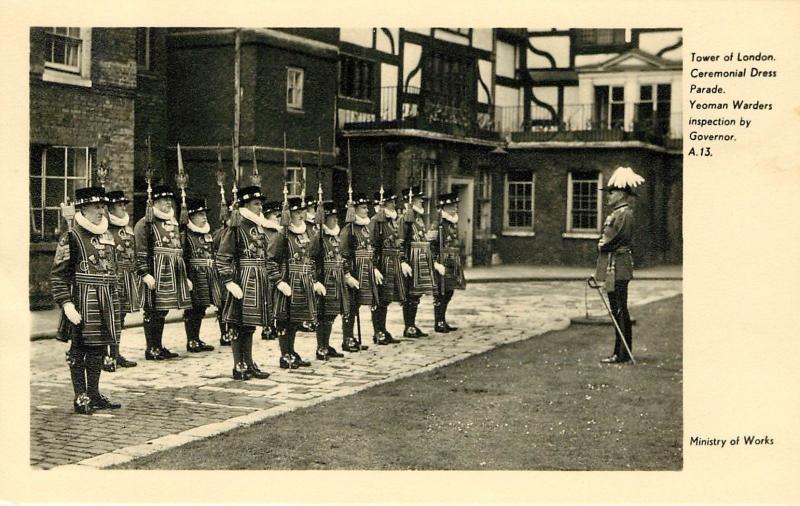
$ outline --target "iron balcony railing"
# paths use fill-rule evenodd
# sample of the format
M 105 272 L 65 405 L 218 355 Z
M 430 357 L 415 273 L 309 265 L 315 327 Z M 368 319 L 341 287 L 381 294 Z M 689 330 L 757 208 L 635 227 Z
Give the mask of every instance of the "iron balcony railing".
M 561 115 L 555 110 L 532 106 L 527 118 L 523 107 L 499 107 L 474 104 L 466 106 L 461 98 L 427 92 L 413 87 L 402 88 L 389 87 L 380 89 L 379 101 L 361 100 L 342 101 L 338 113 L 338 128 L 346 130 L 417 129 L 467 137 L 495 140 L 508 139 L 515 142 L 548 141 L 561 142 L 577 141 L 588 142 L 637 140 L 673 149 L 680 148 L 682 140 L 682 115 L 680 111 L 669 111 L 668 104 L 623 102 L 599 107 L 594 104 L 565 104 Z

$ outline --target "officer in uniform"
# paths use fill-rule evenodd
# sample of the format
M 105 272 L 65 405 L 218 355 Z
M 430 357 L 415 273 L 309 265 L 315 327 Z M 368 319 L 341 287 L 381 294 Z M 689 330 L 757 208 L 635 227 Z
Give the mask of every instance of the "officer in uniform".
M 379 191 L 374 194 L 374 203 L 379 207 L 370 222 L 370 232 L 374 240 L 376 266 L 383 276 L 383 284 L 379 286 L 379 302 L 372 307 L 372 321 L 374 333 L 373 342 L 384 345 L 398 342 L 386 328 L 386 322 L 389 303 L 394 302 L 402 304 L 406 301 L 406 278 L 411 276 L 412 272 L 410 265 L 406 263 L 401 234 L 402 223 L 398 218 L 396 207 L 397 194 L 391 190 L 383 192 L 383 204 L 381 209 L 381 196 Z
M 207 216 L 207 208 L 205 200 L 200 198 L 189 198 L 187 204 L 188 220 L 184 234 L 184 260 L 188 268 L 188 275 L 193 285 L 192 294 L 192 307 L 184 311 L 184 322 L 187 340 L 187 351 L 193 353 L 211 351 L 215 348 L 200 340 L 200 329 L 208 306 L 213 305 L 219 309 L 223 307 L 223 299 L 215 262 L 216 251 Z
M 379 303 L 380 297 L 378 290 L 379 285 L 383 283 L 383 275 L 375 266 L 375 256 L 374 240 L 369 230 L 370 220 L 368 216 L 369 199 L 363 194 L 358 194 L 352 199 L 355 212 L 354 221 L 347 223 L 340 233 L 340 244 L 342 255 L 349 264 L 348 268 L 352 276 L 357 282 L 358 286 L 350 296 L 350 313 L 343 317 L 343 350 L 350 352 L 359 352 L 362 344 L 354 338 L 354 324 L 361 305 L 366 305 L 371 308 Z
M 251 186 L 240 189 L 238 194 L 241 223 L 230 225 L 223 235 L 217 255 L 217 266 L 220 282 L 229 293 L 223 308 L 223 320 L 228 324 L 234 365 L 232 377 L 237 380 L 247 380 L 251 378 L 264 379 L 269 378 L 269 373 L 262 371 L 252 358 L 252 340 L 256 326 L 268 326 L 271 320 L 267 260 L 268 241 L 265 230 L 266 222 L 262 213 L 262 207 L 265 197 L 258 186 Z
M 279 201 L 271 201 L 264 204 L 265 227 L 265 232 L 268 244 L 276 240 L 280 240 L 282 233 L 282 228 L 280 222 L 282 203 Z M 274 314 L 267 326 L 263 327 L 261 337 L 265 340 L 273 340 L 277 338 L 277 331 L 275 325 Z M 274 297 L 274 287 L 270 281 L 268 292 L 270 298 Z M 274 309 L 274 301 L 270 299 L 270 307 Z
M 162 340 L 166 314 L 171 309 L 185 310 L 191 307 L 191 282 L 188 277 L 183 257 L 180 228 L 175 218 L 174 201 L 174 193 L 168 186 L 158 185 L 152 189 L 153 209 L 152 223 L 148 223 L 148 216 L 141 218 L 134 227 L 137 272 L 141 277 L 145 286 L 143 299 L 144 311 L 144 329 L 147 347 L 144 357 L 148 360 L 164 360 L 179 356 L 163 346 Z
M 608 296 L 610 308 L 623 334 L 615 329 L 615 343 L 613 355 L 600 361 L 606 363 L 625 363 L 630 361 L 631 357 L 622 341 L 623 338 L 632 351 L 632 326 L 627 304 L 629 282 L 633 277 L 633 263 L 631 247 L 634 223 L 633 200 L 637 195 L 634 189 L 645 180 L 628 167 L 618 167 L 609 179 L 608 186 L 602 190 L 606 192 L 606 204 L 614 209 L 605 221 L 602 234 L 597 247 L 599 255 L 596 266 L 595 279 L 603 283 Z
M 325 201 L 323 204 L 325 220 L 321 225 L 320 235 L 318 240 L 322 246 L 319 251 L 320 257 L 317 262 L 318 270 L 318 278 L 325 287 L 326 295 L 319 300 L 317 311 L 318 316 L 316 332 L 317 340 L 317 346 L 316 359 L 321 360 L 327 360 L 331 358 L 340 358 L 345 356 L 330 345 L 330 337 L 334 321 L 337 315 L 348 316 L 350 311 L 349 288 L 358 288 L 358 282 L 350 275 L 349 264 L 342 255 L 339 235 L 341 231 L 338 222 L 338 211 L 332 201 Z
M 440 212 L 439 222 L 431 231 L 431 245 L 434 261 L 434 280 L 435 284 L 434 299 L 435 331 L 440 334 L 458 330 L 447 322 L 446 314 L 449 303 L 456 289 L 462 290 L 466 288 L 466 282 L 463 269 L 462 245 L 458 235 L 458 207 L 459 197 L 456 193 L 441 194 L 437 202 Z
M 141 311 L 141 279 L 136 272 L 135 258 L 136 258 L 133 228 L 130 225 L 130 218 L 126 210 L 126 206 L 130 201 L 122 191 L 107 192 L 109 226 L 108 230 L 115 240 L 116 248 L 118 291 L 121 309 L 121 329 L 123 328 L 126 314 Z M 115 366 L 126 368 L 135 367 L 137 363 L 122 356 L 119 351 L 119 345 L 113 345 L 110 350 L 115 361 Z M 104 364 L 103 370 L 112 372 L 117 368 Z
M 310 362 L 302 358 L 294 348 L 296 334 L 303 322 L 315 321 L 317 313 L 316 295 L 324 296 L 326 291 L 323 285 L 316 280 L 317 266 L 316 262 L 319 257 L 319 243 L 312 240 L 305 220 L 306 208 L 300 197 L 288 198 L 290 222 L 277 239 L 269 244 L 268 258 L 269 278 L 276 287 L 275 299 L 275 313 L 279 334 L 279 343 L 281 355 L 279 366 L 285 369 L 311 366 Z
M 108 230 L 108 221 L 105 216 L 106 198 L 103 187 L 89 187 L 76 190 L 75 201 L 75 226 L 61 237 L 56 252 L 51 275 L 51 287 L 54 300 L 63 309 L 58 331 L 58 339 L 71 342 L 67 357 L 75 396 L 73 404 L 74 412 L 90 415 L 93 410 L 121 408 L 120 404 L 110 400 L 99 392 L 99 384 L 106 347 L 118 345 L 121 328 L 116 259 L 116 242 Z
M 405 250 L 405 258 L 411 266 L 412 274 L 408 279 L 406 300 L 403 306 L 403 315 L 405 328 L 403 337 L 414 338 L 425 337 L 429 335 L 416 326 L 416 317 L 421 296 L 433 294 L 433 258 L 431 252 L 431 246 L 424 219 L 424 201 L 426 197 L 419 186 L 403 190 L 402 197 L 406 207 L 403 222 L 403 243 Z

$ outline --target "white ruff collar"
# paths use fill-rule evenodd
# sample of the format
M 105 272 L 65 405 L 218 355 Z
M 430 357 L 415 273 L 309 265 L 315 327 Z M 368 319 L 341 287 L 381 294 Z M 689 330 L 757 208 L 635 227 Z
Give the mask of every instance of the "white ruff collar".
M 187 223 L 187 227 L 190 231 L 201 234 L 206 234 L 210 232 L 210 223 L 206 222 L 204 226 L 200 227 L 196 225 L 190 220 Z
M 130 219 L 128 214 L 125 213 L 124 217 L 118 217 L 110 213 L 109 214 L 109 219 L 111 224 L 118 227 L 126 227 L 129 223 Z
M 269 218 L 265 218 L 265 223 L 264 228 L 271 229 L 276 231 L 280 231 L 283 229 L 282 228 L 278 220 Z
M 328 235 L 334 236 L 338 236 L 340 232 L 340 228 L 338 224 L 336 224 L 334 228 L 330 228 L 323 224 L 322 227 L 323 231 Z
M 397 217 L 397 212 L 398 211 L 389 209 L 385 207 L 384 208 L 384 213 L 386 217 L 394 221 Z
M 288 227 L 288 230 L 295 234 L 300 235 L 304 234 L 305 233 L 307 228 L 305 220 L 299 225 L 290 224 Z
M 159 219 L 171 222 L 174 222 L 175 211 L 172 209 L 167 213 L 160 210 L 154 206 L 153 211 L 154 216 Z
M 267 227 L 267 222 L 262 213 L 257 215 L 248 209 L 240 206 L 239 211 L 241 216 L 254 223 L 263 227 Z
M 448 221 L 454 224 L 458 224 L 458 214 L 452 215 L 443 210 L 441 212 L 443 218 Z
M 104 234 L 108 228 L 108 221 L 104 214 L 102 217 L 100 224 L 96 225 L 91 223 L 80 211 L 77 211 L 74 217 L 77 224 L 89 232 L 93 234 L 100 235 Z
M 356 225 L 365 226 L 369 225 L 370 221 L 371 220 L 367 217 L 362 218 L 356 215 L 355 217 L 354 215 L 354 222 Z
M 424 215 L 425 213 L 424 207 L 413 205 L 412 208 L 415 212 L 421 215 Z

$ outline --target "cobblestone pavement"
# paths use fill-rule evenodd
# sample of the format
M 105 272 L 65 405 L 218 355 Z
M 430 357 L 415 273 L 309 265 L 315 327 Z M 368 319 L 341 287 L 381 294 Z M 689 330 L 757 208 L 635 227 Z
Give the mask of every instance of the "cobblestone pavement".
M 362 307 L 362 334 L 370 349 L 323 363 L 314 360 L 315 340 L 313 333 L 298 334 L 297 349 L 303 357 L 312 359 L 312 367 L 289 371 L 278 369 L 277 341 L 263 341 L 254 335 L 254 358 L 272 376 L 266 380 L 235 381 L 231 379 L 232 359 L 229 347 L 219 348 L 218 327 L 213 319 L 204 320 L 201 337 L 218 348 L 208 353 L 186 354 L 183 324 L 168 324 L 165 330 L 165 345 L 182 356 L 162 363 L 143 360 L 144 335 L 141 327 L 123 331 L 122 354 L 140 363 L 138 367 L 101 376 L 101 391 L 124 405 L 121 410 L 97 412 L 91 416 L 73 414 L 71 404 L 73 396 L 64 355 L 68 345 L 52 340 L 31 342 L 31 465 L 36 468 L 70 465 L 105 467 L 253 423 L 292 410 L 451 363 L 511 342 L 567 327 L 571 318 L 585 315 L 585 282 L 551 282 L 472 284 L 465 292 L 456 292 L 447 318 L 460 329 L 450 334 L 434 334 L 418 340 L 405 339 L 397 345 L 379 346 L 372 344 L 369 310 Z M 631 282 L 629 297 L 632 307 L 682 293 L 681 281 L 638 281 Z M 423 297 L 417 324 L 425 330 L 433 330 L 432 298 Z M 402 334 L 401 308 L 391 305 L 387 327 L 397 337 Z M 588 292 L 589 315 L 601 316 L 605 311 L 595 291 Z M 336 320 L 331 342 L 338 349 L 341 343 L 340 320 Z M 610 328 L 602 327 L 597 331 L 610 342 Z

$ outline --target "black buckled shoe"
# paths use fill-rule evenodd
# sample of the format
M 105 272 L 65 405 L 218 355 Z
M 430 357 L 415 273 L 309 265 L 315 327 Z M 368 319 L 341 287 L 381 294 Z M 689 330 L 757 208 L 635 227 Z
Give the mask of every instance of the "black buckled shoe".
M 292 355 L 295 361 L 298 365 L 300 367 L 309 367 L 311 366 L 311 362 L 302 358 L 297 352 L 292 352 Z
M 167 358 L 161 354 L 161 348 L 152 348 L 145 351 L 145 360 L 164 360 Z
M 328 354 L 328 349 L 326 348 L 318 348 L 316 352 L 316 359 L 322 361 L 326 361 L 329 359 Z
M 194 353 L 201 352 L 205 352 L 212 351 L 215 349 L 213 346 L 209 345 L 198 338 L 199 339 L 194 339 L 187 341 L 187 351 Z
M 113 401 L 101 394 L 91 400 L 92 408 L 96 410 L 111 409 L 118 409 L 122 407 L 120 403 Z
M 448 331 L 450 332 L 458 330 L 458 327 L 455 327 L 451 325 L 447 322 L 445 320 L 444 324 Z
M 116 358 L 117 365 L 118 367 L 127 368 L 135 367 L 138 365 L 137 362 L 130 360 L 127 359 L 121 355 Z
M 407 326 L 404 331 L 403 336 L 407 338 L 418 338 L 428 335 L 422 333 L 420 329 L 415 326 Z
M 259 379 L 266 379 L 270 377 L 270 373 L 261 370 L 257 364 L 255 362 L 248 368 L 248 372 L 252 378 Z
M 232 375 L 233 379 L 243 381 L 248 381 L 251 377 L 250 372 L 247 366 L 244 362 L 240 362 L 235 365 L 232 371 Z
M 345 355 L 339 352 L 334 348 L 330 346 L 328 346 L 327 351 L 327 356 L 330 358 L 343 358 Z
M 110 356 L 104 356 L 103 363 L 102 367 L 103 371 L 110 372 L 115 372 L 117 368 L 117 362 L 115 358 Z
M 385 333 L 379 331 L 376 342 L 379 345 L 388 345 L 392 342 L 388 336 L 387 337 Z
M 73 406 L 74 412 L 79 414 L 90 415 L 93 411 L 93 404 L 91 400 L 87 394 L 83 393 L 78 396 L 74 399 Z
M 359 352 L 361 348 L 360 347 L 359 343 L 354 339 L 349 339 L 344 342 L 343 341 L 342 348 L 343 350 L 349 352 Z
M 282 369 L 296 369 L 300 366 L 295 361 L 294 356 L 287 354 L 280 357 L 279 366 Z
M 449 331 L 444 321 L 439 321 L 435 323 L 434 331 L 437 333 L 448 333 Z
M 179 357 L 179 354 L 175 353 L 164 347 L 160 347 L 160 354 L 166 359 L 171 359 Z

